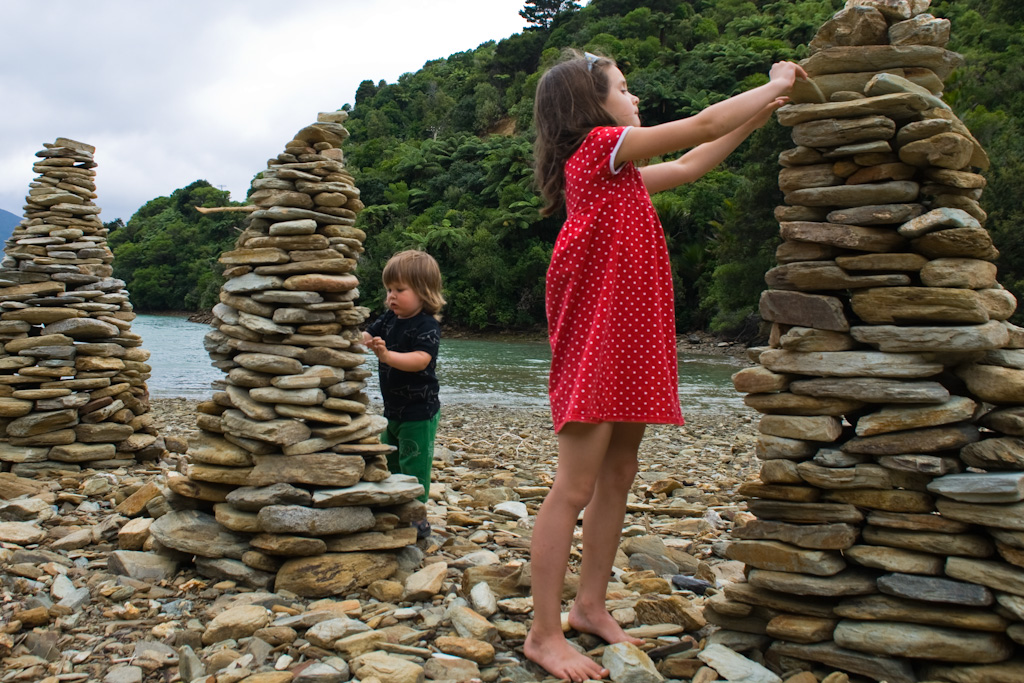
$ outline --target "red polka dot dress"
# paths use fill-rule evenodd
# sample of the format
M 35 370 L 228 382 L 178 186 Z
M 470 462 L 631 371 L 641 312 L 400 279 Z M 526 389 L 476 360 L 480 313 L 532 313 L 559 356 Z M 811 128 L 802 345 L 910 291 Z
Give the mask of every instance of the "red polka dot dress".
M 675 339 L 674 302 L 670 264 L 663 230 L 640 174 L 631 162 L 613 170 L 612 158 L 629 127 L 596 127 L 564 166 L 567 219 L 556 241 L 546 281 L 546 308 L 552 352 L 549 392 L 555 431 L 568 422 L 598 423 L 608 421 L 683 424 L 678 395 L 678 372 Z

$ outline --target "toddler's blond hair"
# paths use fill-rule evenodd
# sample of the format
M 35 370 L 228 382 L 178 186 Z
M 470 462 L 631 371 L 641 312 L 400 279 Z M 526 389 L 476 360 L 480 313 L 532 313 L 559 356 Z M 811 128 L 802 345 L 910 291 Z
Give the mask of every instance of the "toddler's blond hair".
M 415 250 L 408 250 L 394 254 L 384 267 L 382 274 L 383 284 L 387 287 L 398 284 L 403 284 L 412 289 L 422 301 L 424 310 L 438 319 L 440 311 L 446 302 L 442 294 L 442 281 L 439 267 L 435 259 L 426 252 Z

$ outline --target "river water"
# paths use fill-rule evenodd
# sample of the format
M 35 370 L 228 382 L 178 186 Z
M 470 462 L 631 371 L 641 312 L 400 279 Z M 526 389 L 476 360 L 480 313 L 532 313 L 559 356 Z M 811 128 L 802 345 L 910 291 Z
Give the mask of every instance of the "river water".
M 547 376 L 551 352 L 546 342 L 494 341 L 442 339 L 437 368 L 442 403 L 505 407 L 547 407 Z M 151 395 L 156 398 L 181 397 L 200 400 L 209 398 L 213 394 L 209 383 L 224 378 L 224 373 L 210 365 L 210 359 L 203 346 L 203 337 L 211 329 L 209 325 L 190 322 L 183 317 L 139 315 L 133 323 L 132 331 L 142 336 L 144 348 L 151 352 L 152 375 L 148 382 Z M 684 410 L 738 409 L 743 406 L 742 397 L 733 389 L 730 376 L 744 365 L 733 358 L 680 353 L 679 357 L 680 399 Z M 375 374 L 369 382 L 368 393 L 375 402 L 379 400 Z M 370 354 L 367 362 L 370 369 L 376 370 L 376 358 Z

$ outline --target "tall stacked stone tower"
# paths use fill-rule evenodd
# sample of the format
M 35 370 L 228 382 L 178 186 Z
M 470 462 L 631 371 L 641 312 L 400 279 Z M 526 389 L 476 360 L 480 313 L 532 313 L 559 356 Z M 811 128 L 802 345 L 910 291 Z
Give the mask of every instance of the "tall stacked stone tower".
M 318 121 L 302 129 L 252 184 L 253 210 L 234 250 L 221 255 L 225 280 L 206 345 L 215 366 L 227 372 L 211 399 L 199 405 L 200 436 L 191 444 L 182 475 L 169 477 L 173 505 L 180 509 L 157 519 L 150 530 L 159 543 L 194 556 L 198 571 L 210 577 L 227 577 L 258 587 L 275 587 L 306 596 L 332 596 L 390 575 L 398 568 L 393 551 L 416 542 L 416 533 L 408 523 L 425 515 L 425 507 L 416 499 L 424 490 L 415 478 L 389 473 L 384 455 L 393 448 L 378 441 L 387 420 L 367 412 L 365 357 L 359 327 L 369 312 L 356 304 L 358 280 L 353 273 L 366 235 L 353 225 L 362 205 L 352 177 L 345 169 L 341 145 L 349 132 L 342 126 L 346 112 L 319 113 Z
M 996 250 L 987 231 L 980 201 L 989 159 L 975 139 L 941 99 L 942 82 L 962 58 L 945 49 L 951 25 L 926 13 L 928 0 L 853 0 L 818 31 L 804 66 L 813 80 L 798 90 L 798 103 L 779 111 L 779 121 L 793 128 L 794 147 L 781 153 L 779 182 L 787 203 L 776 210 L 783 239 L 759 308 L 772 327 L 770 347 L 753 351 L 759 365 L 736 374 L 733 384 L 762 415 L 759 428 L 760 481 L 743 485 L 753 519 L 738 527 L 725 554 L 748 565 L 748 583 L 729 586 L 705 615 L 759 650 L 780 671 L 818 663 L 894 683 L 921 681 L 1024 681 L 1024 330 L 1007 322 L 1017 302 L 997 281 Z
M 113 256 L 106 242 L 107 231 L 99 219 L 100 208 L 96 206 L 94 146 L 59 137 L 53 144 L 45 144 L 33 169 L 38 175 L 30 186 L 23 219 L 7 242 L 0 271 L 0 466 L 26 477 L 60 471 L 116 467 L 160 455 L 164 450 L 149 413 L 147 352 L 141 348 L 142 339 L 130 329 L 135 315 L 124 282 L 112 277 Z

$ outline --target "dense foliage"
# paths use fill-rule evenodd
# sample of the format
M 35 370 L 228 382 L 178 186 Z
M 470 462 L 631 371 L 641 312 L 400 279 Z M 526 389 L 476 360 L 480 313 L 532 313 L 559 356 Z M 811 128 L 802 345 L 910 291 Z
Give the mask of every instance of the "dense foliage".
M 403 248 L 423 248 L 439 259 L 446 284 L 446 322 L 481 329 L 531 328 L 544 326 L 544 274 L 561 217 L 542 219 L 530 169 L 533 93 L 540 73 L 570 46 L 615 57 L 640 101 L 642 121 L 653 124 L 693 114 L 712 103 L 762 83 L 773 61 L 806 57 L 806 43 L 844 0 L 593 0 L 584 7 L 564 0 L 530 0 L 521 13 L 529 25 L 519 34 L 435 61 L 393 83 L 363 81 L 349 110 L 347 159 L 367 206 L 358 223 L 368 232 L 367 253 L 359 268 L 365 304 L 378 308 L 383 298 L 378 274 L 389 255 Z M 737 333 L 755 310 L 765 271 L 773 265 L 778 228 L 771 211 L 783 199 L 777 188 L 777 153 L 790 146 L 789 131 L 773 122 L 757 132 L 724 164 L 698 182 L 653 197 L 668 238 L 675 279 L 679 330 L 709 328 Z M 1015 200 L 1014 181 L 1024 170 L 1024 9 L 1019 0 L 935 0 L 931 13 L 953 20 L 953 49 L 964 53 L 968 63 L 948 81 L 946 98 L 988 150 L 993 162 L 982 204 L 990 213 L 989 227 L 1002 254 L 999 279 L 1020 298 L 1024 293 L 1024 238 L 1013 228 L 1024 220 L 1024 209 Z M 162 214 L 181 192 L 192 198 L 198 184 L 152 202 L 130 220 L 119 250 L 176 222 L 216 235 L 234 219 Z M 143 298 L 133 285 L 132 296 L 141 308 L 187 308 L 208 303 L 211 283 L 185 285 L 180 299 L 159 287 L 145 290 L 164 299 Z M 158 265 L 142 259 L 141 244 L 130 266 L 117 254 L 121 274 Z M 198 278 L 213 251 L 204 251 L 192 273 Z M 153 271 L 139 279 L 145 284 L 162 281 Z
M 114 275 L 125 280 L 135 306 L 140 309 L 161 311 L 209 309 L 218 302 L 222 269 L 216 260 L 222 252 L 233 248 L 244 214 L 228 212 L 203 215 L 195 210 L 195 206 L 212 207 L 231 205 L 228 192 L 216 189 L 204 180 L 198 180 L 166 197 L 159 197 L 148 202 L 135 213 L 125 226 L 119 219 L 104 225 L 109 229 L 108 244 L 115 254 Z

